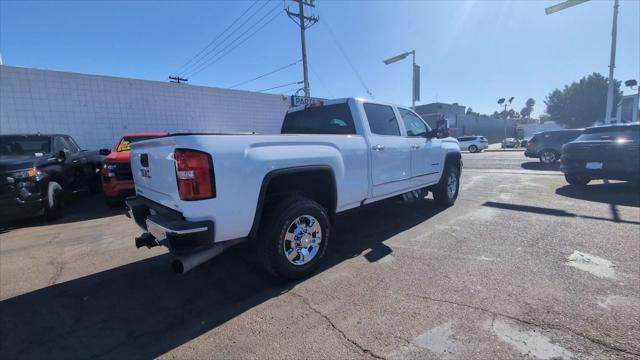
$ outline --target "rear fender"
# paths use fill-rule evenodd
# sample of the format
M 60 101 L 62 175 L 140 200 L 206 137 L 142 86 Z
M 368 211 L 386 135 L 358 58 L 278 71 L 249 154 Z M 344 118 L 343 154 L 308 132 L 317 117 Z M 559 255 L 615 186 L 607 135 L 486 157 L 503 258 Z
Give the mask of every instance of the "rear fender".
M 321 203 L 327 212 L 332 222 L 334 221 L 335 217 L 337 202 L 337 191 L 334 173 L 330 166 L 322 165 L 314 165 L 310 166 L 305 166 L 286 168 L 274 170 L 265 175 L 261 187 L 253 223 L 249 236 L 251 238 L 255 238 L 259 229 L 261 220 L 265 209 L 265 204 L 269 195 L 269 188 L 275 181 L 275 180 L 284 176 L 293 176 L 310 172 L 320 172 L 327 173 L 332 183 L 332 189 L 329 190 L 331 195 L 325 199 L 316 199 L 317 202 Z M 295 188 L 291 190 L 295 193 Z

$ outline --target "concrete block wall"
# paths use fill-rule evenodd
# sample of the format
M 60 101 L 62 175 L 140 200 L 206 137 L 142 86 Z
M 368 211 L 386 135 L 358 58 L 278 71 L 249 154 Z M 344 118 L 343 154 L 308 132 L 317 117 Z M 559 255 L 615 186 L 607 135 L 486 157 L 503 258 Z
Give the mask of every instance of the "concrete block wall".
M 124 133 L 165 131 L 174 132 L 239 132 L 278 133 L 286 111 L 290 104 L 290 98 L 277 95 L 172 83 L 34 69 L 0 65 L 0 134 L 17 133 L 63 133 L 71 135 L 86 149 L 111 148 Z

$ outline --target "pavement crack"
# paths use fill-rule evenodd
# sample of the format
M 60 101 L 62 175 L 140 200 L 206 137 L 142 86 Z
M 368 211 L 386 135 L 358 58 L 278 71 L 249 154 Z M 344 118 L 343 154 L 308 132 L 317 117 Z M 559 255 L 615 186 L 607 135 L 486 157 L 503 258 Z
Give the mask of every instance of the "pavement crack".
M 52 260 L 48 262 L 50 263 L 49 264 L 54 267 L 54 273 L 50 278 L 48 281 L 48 286 L 54 285 L 59 279 L 66 264 Z
M 366 348 L 361 345 L 356 341 L 352 339 L 342 330 L 325 314 L 316 308 L 309 302 L 307 298 L 293 291 L 289 291 L 289 295 L 290 294 L 298 298 L 310 309 L 315 313 L 323 318 L 342 338 L 354 346 L 362 353 L 370 356 L 376 359 L 380 359 L 385 360 L 385 358 L 377 354 L 371 350 Z
M 453 305 L 472 309 L 488 313 L 492 315 L 492 319 L 490 329 L 493 329 L 495 320 L 498 316 L 531 326 L 543 329 L 551 329 L 563 332 L 567 332 L 595 344 L 613 351 L 615 351 L 635 356 L 640 356 L 640 352 L 635 352 L 606 342 L 597 338 L 592 337 L 565 326 L 559 326 L 554 324 L 538 323 L 511 315 L 498 312 L 482 307 L 449 300 L 435 298 L 427 296 L 408 293 L 404 295 L 420 298 L 425 300 Z

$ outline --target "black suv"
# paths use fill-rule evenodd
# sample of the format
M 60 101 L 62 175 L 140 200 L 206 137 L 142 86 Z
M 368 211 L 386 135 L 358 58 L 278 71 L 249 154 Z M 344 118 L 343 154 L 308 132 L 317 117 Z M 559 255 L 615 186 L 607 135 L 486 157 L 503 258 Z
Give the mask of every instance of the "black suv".
M 556 162 L 560 159 L 561 151 L 563 145 L 572 141 L 578 137 L 582 133 L 583 129 L 572 129 L 568 130 L 564 130 L 548 131 L 535 134 L 528 142 L 524 155 L 527 157 L 537 158 L 544 164 L 552 164 Z
M 618 180 L 640 182 L 640 123 L 612 125 L 588 128 L 576 139 L 562 148 L 561 170 L 565 175 L 566 181 L 573 185 L 586 185 L 590 180 L 601 179 Z
M 60 216 L 63 203 L 64 195 L 87 188 L 93 192 L 100 192 L 100 182 L 99 173 L 104 155 L 110 150 L 91 151 L 81 150 L 73 138 L 67 135 L 57 134 L 46 135 L 36 134 L 19 134 L 15 135 L 0 135 L 0 219 L 19 217 L 44 214 L 51 219 Z

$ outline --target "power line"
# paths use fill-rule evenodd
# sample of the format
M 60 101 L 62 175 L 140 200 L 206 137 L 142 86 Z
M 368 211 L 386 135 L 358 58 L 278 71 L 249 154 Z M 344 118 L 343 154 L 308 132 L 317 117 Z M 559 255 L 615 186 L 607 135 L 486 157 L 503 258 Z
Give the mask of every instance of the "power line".
M 212 45 L 223 35 L 237 23 L 251 8 L 255 6 L 255 4 L 260 0 L 256 0 L 251 4 L 249 6 L 241 15 L 237 17 L 234 21 L 203 48 L 195 55 L 185 63 L 173 72 L 172 74 L 176 74 L 183 69 L 194 60 L 200 56 L 204 51 Z
M 228 88 L 232 89 L 237 87 L 254 81 L 272 74 L 288 68 L 297 64 L 301 62 L 303 60 L 297 60 L 297 61 L 266 73 L 254 78 L 242 82 L 234 85 Z
M 193 69 L 190 76 L 193 76 L 201 72 L 201 71 L 214 64 L 238 47 L 248 40 L 270 23 L 280 14 L 280 11 L 275 12 L 274 16 L 270 18 L 258 28 L 253 32 L 234 46 L 232 44 L 240 39 L 248 32 L 257 25 L 275 10 L 279 7 L 277 6 L 267 13 L 250 27 L 245 30 L 242 34 L 237 37 L 230 43 L 225 47 L 212 56 L 208 61 Z M 232 46 L 231 48 L 228 47 Z M 228 50 L 225 52 L 223 51 Z
M 334 96 L 332 92 L 326 85 L 322 79 L 314 69 L 312 66 L 309 66 L 309 70 L 311 71 L 312 75 L 314 75 L 326 92 L 331 98 L 334 98 Z
M 244 27 L 252 19 L 266 7 L 269 2 L 265 1 L 264 3 L 253 12 L 238 26 L 234 29 L 228 34 L 219 42 L 215 46 L 210 49 L 195 62 L 181 71 L 184 76 L 190 71 L 201 66 L 203 61 L 206 62 L 208 56 L 225 43 L 231 37 Z M 227 46 L 237 40 L 243 34 L 231 40 L 228 44 L 223 46 Z M 219 50 L 218 52 L 212 56 L 215 56 L 220 52 Z M 254 24 L 251 26 L 255 26 L 255 22 Z M 262 20 L 261 18 L 258 22 Z
M 328 22 L 324 19 L 323 23 L 330 36 L 347 62 L 356 76 L 363 87 L 369 96 L 374 97 L 372 93 L 366 83 L 365 83 L 363 78 L 355 66 L 338 40 L 336 36 L 330 26 Z
M 277 86 L 261 90 L 258 90 L 258 92 L 263 92 L 267 91 L 284 87 L 294 85 L 302 84 L 305 82 L 303 81 L 297 81 L 299 82 L 294 82 Z

